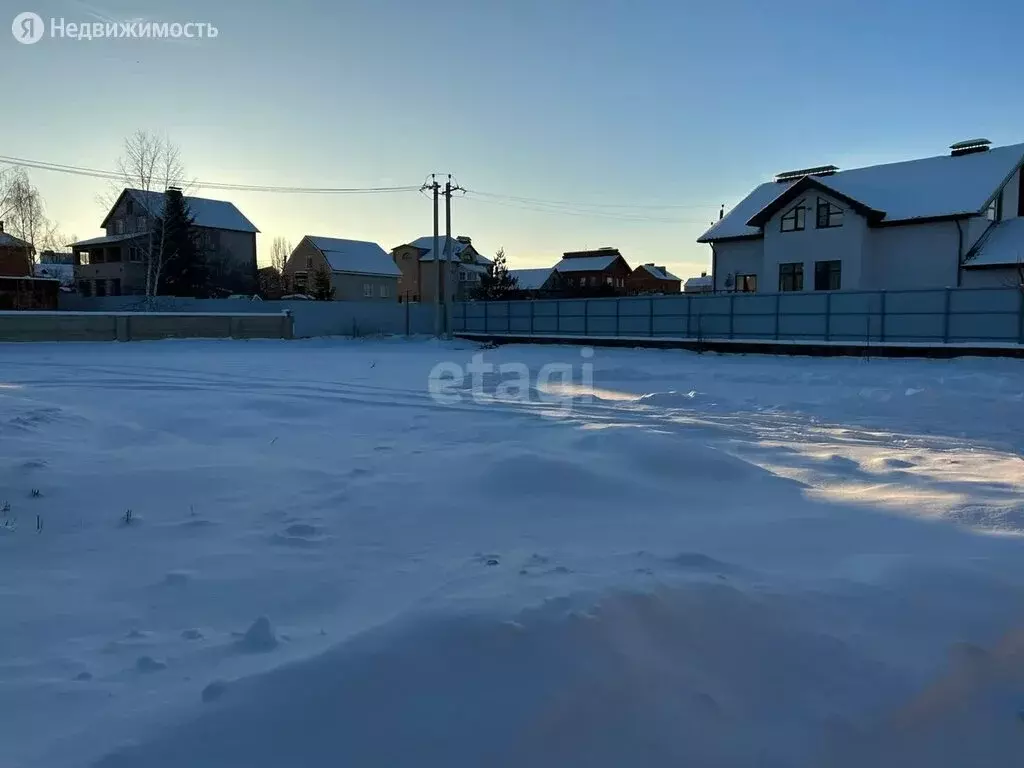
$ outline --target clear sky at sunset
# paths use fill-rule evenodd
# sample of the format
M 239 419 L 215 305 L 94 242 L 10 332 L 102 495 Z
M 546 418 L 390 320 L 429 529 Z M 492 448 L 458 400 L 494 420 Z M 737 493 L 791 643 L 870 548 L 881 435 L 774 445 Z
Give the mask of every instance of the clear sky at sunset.
M 488 254 L 503 246 L 512 266 L 550 266 L 564 250 L 613 245 L 634 265 L 653 260 L 689 276 L 709 267 L 710 250 L 693 242 L 711 220 L 777 171 L 833 163 L 843 168 L 942 153 L 952 141 L 983 135 L 998 144 L 1024 141 L 1024 76 L 1020 61 L 1024 4 L 1013 0 L 979 3 L 864 0 L 856 3 L 689 2 L 538 0 L 378 0 L 374 2 L 139 0 L 3 0 L 7 25 L 22 10 L 76 22 L 132 19 L 211 22 L 220 32 L 215 40 L 44 40 L 23 46 L 4 30 L 0 47 L 3 117 L 0 121 L 0 155 L 112 170 L 125 136 L 140 128 L 165 133 L 180 146 L 191 178 L 229 183 L 337 187 L 420 184 L 430 172 L 452 172 L 464 188 L 484 194 L 454 201 L 454 228 Z M 296 241 L 305 233 L 378 241 L 387 249 L 431 231 L 431 204 L 419 193 L 342 196 L 198 192 L 231 200 L 261 229 L 260 260 L 277 234 Z M 107 184 L 96 179 L 31 170 L 51 216 L 68 235 L 96 236 L 104 212 L 97 201 Z M 565 201 L 568 205 L 544 206 L 534 199 Z

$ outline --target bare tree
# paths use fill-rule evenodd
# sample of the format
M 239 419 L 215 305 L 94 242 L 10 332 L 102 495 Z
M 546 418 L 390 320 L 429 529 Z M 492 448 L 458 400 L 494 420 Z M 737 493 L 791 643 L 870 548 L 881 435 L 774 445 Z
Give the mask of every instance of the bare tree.
M 180 156 L 180 149 L 166 137 L 139 130 L 124 140 L 123 156 L 117 162 L 118 181 L 109 201 L 110 207 L 125 188 L 137 189 L 145 193 L 156 193 L 163 195 L 169 187 L 185 188 L 185 168 Z M 157 294 L 165 263 L 165 248 L 167 240 L 161 206 L 148 212 L 156 221 L 156 229 L 144 237 L 140 248 L 146 268 L 145 296 L 151 297 Z M 149 194 L 145 199 L 148 205 Z
M 5 231 L 30 244 L 26 251 L 26 259 L 29 272 L 31 272 L 34 254 L 43 249 L 53 249 L 56 242 L 62 239 L 55 223 L 46 216 L 43 201 L 38 189 L 32 183 L 26 170 L 17 166 L 0 175 L 0 221 L 4 222 Z
M 275 268 L 279 274 L 283 274 L 286 263 L 292 251 L 292 247 L 289 241 L 285 237 L 279 236 L 272 241 L 271 254 L 271 266 Z

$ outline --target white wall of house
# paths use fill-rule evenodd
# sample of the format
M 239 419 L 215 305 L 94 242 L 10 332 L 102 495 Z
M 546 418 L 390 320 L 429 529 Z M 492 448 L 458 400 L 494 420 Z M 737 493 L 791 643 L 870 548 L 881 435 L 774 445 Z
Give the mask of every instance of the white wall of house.
M 801 231 L 781 232 L 781 218 L 797 204 L 797 200 L 774 215 L 764 228 L 764 282 L 759 281 L 759 292 L 776 292 L 779 286 L 780 263 L 803 263 L 803 291 L 814 291 L 815 262 L 841 260 L 841 289 L 848 290 L 862 288 L 861 282 L 864 247 L 868 229 L 866 219 L 837 200 L 815 193 L 809 193 L 801 202 L 806 208 L 805 228 Z M 844 210 L 843 226 L 817 229 L 816 206 L 819 197 L 832 203 Z
M 881 227 L 869 229 L 866 248 L 866 279 L 863 287 L 869 289 L 903 289 L 957 287 L 959 235 L 955 221 L 940 221 L 919 224 Z M 966 239 L 968 226 L 963 225 Z
M 1020 275 L 1016 267 L 1009 266 L 993 268 L 976 268 L 964 270 L 962 286 L 966 288 L 1002 288 L 1019 286 L 1021 281 Z
M 764 242 L 762 238 L 751 239 L 733 240 L 720 242 L 713 245 L 715 256 L 713 274 L 714 290 L 719 291 L 731 290 L 731 286 L 726 285 L 728 277 L 738 274 L 757 274 L 757 285 L 758 293 L 776 289 L 766 287 L 763 281 Z

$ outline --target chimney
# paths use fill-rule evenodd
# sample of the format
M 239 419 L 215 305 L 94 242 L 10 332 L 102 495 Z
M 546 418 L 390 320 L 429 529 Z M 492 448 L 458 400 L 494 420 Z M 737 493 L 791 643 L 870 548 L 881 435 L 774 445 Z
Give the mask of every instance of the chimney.
M 719 217 L 719 221 L 720 219 L 721 221 L 724 216 L 724 204 L 722 204 L 720 208 Z
M 166 190 L 166 194 L 171 197 L 176 198 L 180 198 L 182 195 L 182 191 L 180 187 L 174 186 L 169 186 Z
M 456 239 L 459 242 L 465 245 L 471 245 L 472 241 L 471 242 L 471 237 L 462 235 L 463 236 L 457 236 Z
M 950 145 L 950 155 L 955 157 L 970 154 L 985 152 L 990 149 L 991 143 L 988 139 L 981 138 L 960 141 Z
M 646 263 L 642 266 L 649 267 L 654 267 L 654 263 L 652 262 L 648 263 Z

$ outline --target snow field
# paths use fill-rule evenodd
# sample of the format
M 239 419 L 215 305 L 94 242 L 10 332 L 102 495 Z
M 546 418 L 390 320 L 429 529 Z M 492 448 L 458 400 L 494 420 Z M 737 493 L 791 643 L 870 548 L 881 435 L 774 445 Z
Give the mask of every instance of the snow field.
M 1024 745 L 1024 640 L 1020 634 L 1024 588 L 1024 370 L 1016 360 L 932 361 L 730 357 L 650 350 L 596 350 L 592 397 L 578 389 L 571 411 L 483 397 L 441 407 L 426 392 L 430 370 L 441 360 L 465 364 L 480 349 L 474 344 L 394 341 L 175 342 L 0 346 L 0 503 L 11 507 L 1 516 L 0 765 L 54 766 L 508 765 L 1016 765 Z M 512 346 L 484 351 L 494 362 L 579 363 L 577 348 Z

